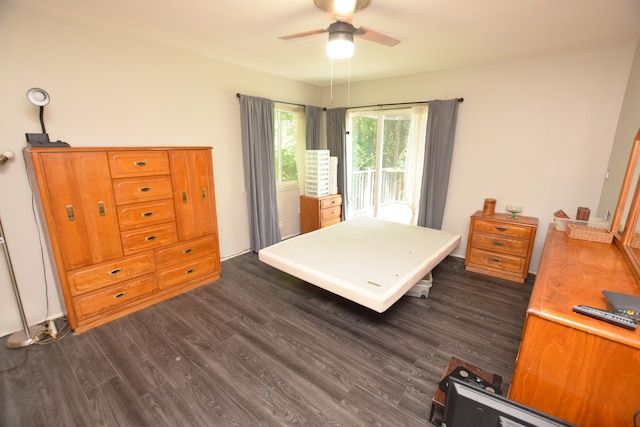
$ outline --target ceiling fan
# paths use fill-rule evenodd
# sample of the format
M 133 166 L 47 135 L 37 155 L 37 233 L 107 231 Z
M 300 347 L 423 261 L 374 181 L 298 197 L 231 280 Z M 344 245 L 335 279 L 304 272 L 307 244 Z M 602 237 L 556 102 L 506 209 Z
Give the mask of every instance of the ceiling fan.
M 364 27 L 355 28 L 351 23 L 354 13 L 364 9 L 369 6 L 372 0 L 314 0 L 314 4 L 320 9 L 330 14 L 335 21 L 327 29 L 320 29 L 287 35 L 278 38 L 286 40 L 325 33 L 329 33 L 329 42 L 327 49 L 329 56 L 336 58 L 345 58 L 350 57 L 353 53 L 353 37 L 354 35 L 363 39 L 388 46 L 394 46 L 401 42 L 394 38 Z M 330 46 L 335 40 L 336 44 L 349 45 L 346 52 L 333 55 L 330 51 Z

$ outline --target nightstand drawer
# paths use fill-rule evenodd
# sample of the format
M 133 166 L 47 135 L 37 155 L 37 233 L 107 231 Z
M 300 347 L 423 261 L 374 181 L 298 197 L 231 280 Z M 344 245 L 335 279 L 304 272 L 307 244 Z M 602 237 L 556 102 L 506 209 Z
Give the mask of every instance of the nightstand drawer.
M 153 252 L 148 252 L 115 260 L 68 272 L 67 276 L 69 284 L 69 288 L 72 295 L 77 295 L 98 289 L 139 276 L 153 272 L 155 268 L 153 256 Z
M 169 174 L 170 170 L 168 156 L 166 151 L 151 151 L 148 150 L 144 151 L 108 152 L 110 170 L 112 178 L 118 178 L 142 176 L 160 175 Z
M 341 206 L 342 204 L 342 197 L 339 193 L 338 195 L 330 196 L 321 199 L 320 202 L 320 209 L 324 209 L 337 206 Z
M 483 220 L 476 220 L 474 223 L 474 232 L 482 232 L 495 234 L 499 234 L 505 236 L 520 238 L 529 238 L 531 231 L 531 227 L 520 226 L 515 224 L 508 224 L 499 222 Z
M 525 257 L 528 253 L 530 242 L 529 240 L 512 239 L 493 234 L 477 233 L 473 233 L 471 237 L 471 245 L 472 247 L 511 255 Z
M 323 222 L 327 221 L 332 219 L 341 217 L 341 206 L 336 206 L 326 209 L 321 209 L 320 214 L 320 221 Z
M 467 255 L 468 265 L 474 264 L 493 269 L 515 273 L 522 273 L 526 262 L 525 258 L 510 256 L 509 255 L 486 251 L 479 249 L 472 248 L 470 252 Z
M 124 253 L 127 254 L 152 249 L 174 243 L 178 242 L 176 226 L 175 223 L 167 223 L 167 224 L 148 227 L 143 229 L 138 229 L 121 233 L 121 237 Z
M 95 292 L 83 295 L 74 299 L 74 306 L 78 320 L 81 321 L 97 315 L 100 315 L 111 310 L 117 309 L 124 305 L 128 304 L 146 296 L 151 295 L 157 288 L 155 275 L 151 274 Z
M 135 204 L 119 206 L 117 208 L 120 227 L 122 231 L 173 221 L 175 220 L 175 213 L 174 204 L 172 199 L 168 199 L 158 201 L 146 202 Z
M 113 180 L 114 193 L 116 202 L 119 205 L 165 199 L 174 197 L 172 193 L 171 176 L 166 176 L 160 176 L 136 178 L 123 178 Z

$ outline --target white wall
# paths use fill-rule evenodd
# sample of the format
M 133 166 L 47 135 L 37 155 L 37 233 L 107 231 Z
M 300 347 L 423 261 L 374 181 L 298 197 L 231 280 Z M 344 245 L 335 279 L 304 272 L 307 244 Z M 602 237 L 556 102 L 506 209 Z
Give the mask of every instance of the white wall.
M 553 211 L 561 209 L 574 216 L 578 206 L 589 207 L 595 216 L 633 57 L 635 45 L 626 45 L 587 51 L 517 60 L 353 84 L 350 93 L 350 106 L 464 97 L 464 102 L 460 104 L 447 203 L 442 228 L 463 235 L 462 242 L 453 254 L 460 256 L 465 255 L 470 214 L 482 208 L 484 199 L 490 197 L 497 199 L 496 211 L 504 211 L 506 203 L 523 204 L 525 215 L 538 217 L 540 221 L 530 271 L 536 272 L 548 225 L 552 220 Z M 346 87 L 340 86 L 333 89 L 333 105 L 346 105 Z M 330 102 L 327 89 L 324 94 L 326 106 Z
M 24 133 L 39 133 L 38 108 L 27 102 L 26 93 L 30 87 L 41 87 L 51 95 L 51 102 L 45 109 L 45 122 L 50 138 L 65 140 L 73 147 L 96 146 L 158 146 L 179 145 L 212 146 L 220 238 L 221 256 L 227 257 L 250 248 L 241 152 L 239 108 L 236 92 L 280 100 L 314 104 L 321 96 L 319 88 L 165 47 L 0 5 L 0 129 L 0 152 L 13 149 L 17 158 L 0 167 L 0 212 L 17 279 L 30 324 L 40 323 L 46 316 L 45 277 L 38 232 L 32 212 L 31 197 L 21 151 L 26 145 Z M 5 262 L 0 262 L 0 336 L 22 329 Z M 46 278 L 49 288 L 49 318 L 62 312 L 55 288 L 49 260 L 45 254 Z

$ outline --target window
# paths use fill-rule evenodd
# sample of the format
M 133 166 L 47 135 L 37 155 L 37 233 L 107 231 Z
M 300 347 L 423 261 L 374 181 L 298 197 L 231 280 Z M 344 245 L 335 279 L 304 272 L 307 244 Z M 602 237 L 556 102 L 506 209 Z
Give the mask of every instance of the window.
M 426 129 L 426 106 L 418 115 L 413 108 L 370 111 L 354 111 L 349 114 L 348 123 L 350 134 L 347 149 L 347 159 L 348 211 L 349 218 L 364 216 L 377 217 L 414 225 L 417 218 L 418 202 L 415 189 L 422 179 L 422 172 L 421 168 L 424 149 L 424 137 L 416 136 L 415 126 Z M 415 171 L 416 165 L 421 166 Z
M 276 180 L 277 186 L 290 185 L 298 185 L 298 169 L 296 161 L 297 157 L 298 145 L 301 140 L 304 144 L 304 136 L 302 132 L 304 128 L 304 114 L 302 108 L 284 107 L 276 105 L 275 109 L 274 118 L 274 133 Z

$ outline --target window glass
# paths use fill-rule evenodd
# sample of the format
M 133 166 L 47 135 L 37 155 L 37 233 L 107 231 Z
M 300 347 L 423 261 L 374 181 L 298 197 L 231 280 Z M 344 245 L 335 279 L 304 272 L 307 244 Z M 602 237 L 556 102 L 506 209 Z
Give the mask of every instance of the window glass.
M 277 184 L 298 183 L 298 171 L 296 163 L 296 152 L 300 137 L 301 119 L 301 112 L 294 109 L 286 109 L 276 107 L 274 118 L 274 131 L 276 179 Z

